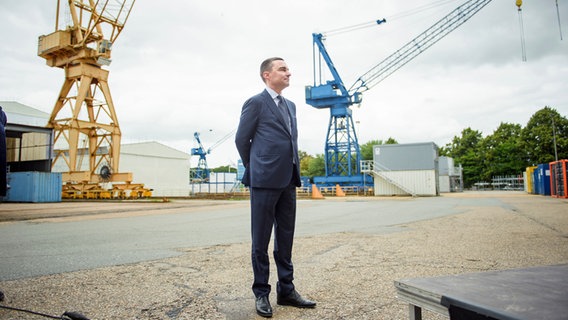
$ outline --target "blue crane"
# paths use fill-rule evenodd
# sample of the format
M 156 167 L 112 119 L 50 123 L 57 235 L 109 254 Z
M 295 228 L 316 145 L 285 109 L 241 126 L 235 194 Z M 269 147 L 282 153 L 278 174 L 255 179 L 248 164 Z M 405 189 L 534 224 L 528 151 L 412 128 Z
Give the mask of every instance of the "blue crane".
M 199 132 L 194 132 L 194 138 L 198 144 L 198 148 L 191 148 L 191 155 L 199 156 L 198 164 L 191 178 L 192 181 L 201 182 L 207 182 L 209 179 L 210 170 L 209 169 L 207 163 L 206 155 L 210 153 L 210 149 L 206 150 L 203 146 L 201 141 Z
M 194 137 L 198 145 L 198 148 L 191 148 L 191 156 L 199 156 L 198 164 L 196 168 L 191 175 L 191 182 L 209 182 L 210 173 L 210 169 L 208 167 L 206 155 L 211 153 L 211 151 L 232 136 L 236 131 L 234 128 L 233 130 L 216 142 L 209 148 L 206 150 L 201 141 L 199 132 L 194 132 Z
M 325 145 L 325 176 L 319 177 L 314 177 L 314 182 L 319 185 L 363 185 L 370 182 L 370 178 L 365 179 L 360 167 L 362 158 L 353 120 L 351 106 L 360 104 L 362 100 L 362 93 L 373 87 L 468 20 L 492 0 L 468 0 L 443 18 L 357 79 L 348 90 L 345 86 L 324 44 L 325 35 L 320 33 L 313 33 L 313 51 L 314 79 L 313 84 L 305 88 L 306 103 L 318 109 L 330 109 L 330 117 Z M 324 81 L 322 75 L 322 58 L 334 79 Z M 387 21 L 383 19 L 372 22 L 380 25 Z

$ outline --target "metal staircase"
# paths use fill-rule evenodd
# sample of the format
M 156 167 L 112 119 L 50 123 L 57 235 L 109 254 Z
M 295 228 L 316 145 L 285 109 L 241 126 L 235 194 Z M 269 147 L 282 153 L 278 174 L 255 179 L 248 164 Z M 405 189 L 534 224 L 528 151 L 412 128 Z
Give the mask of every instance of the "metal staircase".
M 361 173 L 371 174 L 375 177 L 379 177 L 384 180 L 400 189 L 405 192 L 409 194 L 413 197 L 417 196 L 415 192 L 407 187 L 389 177 L 389 176 L 384 173 L 393 171 L 373 160 L 362 160 L 361 163 Z

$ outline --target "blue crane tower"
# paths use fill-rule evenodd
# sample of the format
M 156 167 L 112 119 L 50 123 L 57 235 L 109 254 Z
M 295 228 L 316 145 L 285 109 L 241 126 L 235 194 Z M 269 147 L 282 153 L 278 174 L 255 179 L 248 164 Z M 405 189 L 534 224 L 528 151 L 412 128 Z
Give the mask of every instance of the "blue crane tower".
M 209 182 L 210 172 L 207 162 L 207 154 L 210 154 L 212 150 L 218 146 L 232 136 L 236 131 L 234 128 L 233 130 L 216 142 L 210 147 L 206 150 L 201 141 L 199 132 L 194 132 L 194 137 L 198 145 L 198 147 L 191 149 L 191 156 L 199 156 L 198 163 L 196 169 L 192 171 L 191 178 L 191 182 Z
M 196 168 L 191 178 L 192 181 L 201 182 L 207 182 L 209 179 L 210 170 L 209 169 L 207 163 L 206 155 L 210 153 L 210 149 L 206 150 L 203 146 L 201 141 L 199 132 L 194 132 L 194 138 L 198 144 L 198 148 L 191 148 L 191 155 L 199 156 L 198 163 Z
M 492 0 L 469 0 L 455 9 L 443 18 L 357 79 L 348 90 L 345 86 L 324 44 L 325 34 L 317 33 L 312 34 L 313 40 L 313 56 L 314 74 L 313 85 L 305 87 L 306 103 L 318 109 L 330 109 L 330 115 L 325 146 L 325 176 L 314 177 L 314 182 L 318 185 L 342 185 L 361 186 L 372 182 L 372 178 L 364 176 L 361 172 L 361 162 L 362 158 L 353 120 L 351 106 L 358 105 L 362 102 L 362 93 L 373 87 L 468 20 Z M 333 80 L 324 80 L 322 74 L 322 58 L 333 78 Z M 378 25 L 387 21 L 383 19 L 372 22 Z

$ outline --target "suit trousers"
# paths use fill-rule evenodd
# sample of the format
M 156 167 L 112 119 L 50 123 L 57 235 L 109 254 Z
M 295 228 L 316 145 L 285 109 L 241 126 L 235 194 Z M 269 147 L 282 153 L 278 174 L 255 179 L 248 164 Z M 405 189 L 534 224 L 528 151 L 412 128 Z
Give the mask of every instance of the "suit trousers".
M 267 296 L 271 290 L 269 282 L 269 260 L 268 249 L 272 232 L 274 228 L 274 244 L 273 255 L 278 274 L 277 293 L 286 295 L 294 290 L 293 279 L 292 248 L 295 228 L 296 212 L 296 187 L 292 182 L 290 185 L 282 189 L 251 188 L 250 195 L 251 207 L 252 263 L 254 278 L 252 289 L 256 297 Z

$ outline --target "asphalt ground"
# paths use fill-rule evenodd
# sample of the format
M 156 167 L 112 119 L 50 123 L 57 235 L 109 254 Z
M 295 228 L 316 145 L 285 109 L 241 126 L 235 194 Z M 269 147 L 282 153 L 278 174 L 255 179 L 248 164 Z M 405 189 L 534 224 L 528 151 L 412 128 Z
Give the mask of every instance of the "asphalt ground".
M 402 279 L 568 263 L 568 200 L 514 192 L 446 193 L 445 195 L 425 201 L 408 199 L 424 206 L 424 210 L 445 210 L 435 205 L 445 198 L 466 199 L 457 213 L 421 221 L 398 224 L 393 232 L 338 232 L 297 236 L 294 245 L 295 283 L 301 294 L 318 302 L 316 309 L 299 309 L 277 306 L 274 292 L 270 297 L 274 310 L 274 319 L 408 319 L 408 306 L 397 299 L 393 281 Z M 0 281 L 0 289 L 6 296 L 3 305 L 32 310 L 53 315 L 60 315 L 65 311 L 77 311 L 91 319 L 261 319 L 255 313 L 251 289 L 250 242 L 244 242 L 180 249 L 180 255 L 170 258 L 6 281 Z M 30 223 L 56 223 L 81 219 L 110 219 L 127 216 L 164 214 L 176 208 L 161 209 L 161 202 L 110 203 L 75 202 L 37 205 L 31 204 L 0 204 L 0 221 L 6 225 L 25 218 Z M 37 316 L 0 310 L 0 319 L 41 319 Z M 217 204 L 208 201 L 185 204 L 208 208 Z M 439 315 L 426 311 L 423 319 L 445 319 Z M 356 198 L 316 200 L 335 201 L 338 205 Z M 388 209 L 398 213 L 396 202 Z M 374 198 L 379 204 L 382 198 Z

